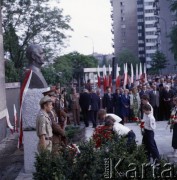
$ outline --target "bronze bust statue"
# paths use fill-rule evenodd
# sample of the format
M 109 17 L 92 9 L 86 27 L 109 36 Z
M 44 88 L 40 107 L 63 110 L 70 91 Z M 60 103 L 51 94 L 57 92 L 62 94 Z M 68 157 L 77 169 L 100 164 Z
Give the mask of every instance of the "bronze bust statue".
M 37 88 L 47 88 L 48 86 L 46 81 L 43 76 L 41 72 L 41 67 L 44 63 L 44 53 L 42 49 L 39 45 L 33 44 L 29 46 L 28 46 L 26 50 L 26 56 L 29 61 L 29 65 L 28 70 L 31 69 L 32 71 L 32 75 L 29 87 L 30 89 Z

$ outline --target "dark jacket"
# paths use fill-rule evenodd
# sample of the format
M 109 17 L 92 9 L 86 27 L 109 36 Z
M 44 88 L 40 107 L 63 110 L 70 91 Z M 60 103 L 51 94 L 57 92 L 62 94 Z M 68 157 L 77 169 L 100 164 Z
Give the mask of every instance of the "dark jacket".
M 98 111 L 100 108 L 100 97 L 95 93 L 91 93 L 90 96 L 90 102 L 91 110 L 96 111 Z
M 89 109 L 90 101 L 90 94 L 85 92 L 83 93 L 81 93 L 80 96 L 79 103 L 82 110 L 85 109 L 89 110 L 87 109 Z
M 113 96 L 111 93 L 110 97 L 107 92 L 105 95 L 104 93 L 103 102 L 103 108 L 112 109 L 113 107 Z

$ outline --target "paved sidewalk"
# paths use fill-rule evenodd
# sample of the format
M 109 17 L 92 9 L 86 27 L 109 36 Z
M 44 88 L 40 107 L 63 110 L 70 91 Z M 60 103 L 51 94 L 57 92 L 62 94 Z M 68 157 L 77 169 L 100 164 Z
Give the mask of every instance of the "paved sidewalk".
M 13 180 L 18 176 L 19 172 L 23 166 L 23 151 L 17 149 L 18 138 L 18 134 L 16 133 L 12 134 L 14 135 L 10 135 L 2 141 L 0 143 L 0 179 L 3 180 Z

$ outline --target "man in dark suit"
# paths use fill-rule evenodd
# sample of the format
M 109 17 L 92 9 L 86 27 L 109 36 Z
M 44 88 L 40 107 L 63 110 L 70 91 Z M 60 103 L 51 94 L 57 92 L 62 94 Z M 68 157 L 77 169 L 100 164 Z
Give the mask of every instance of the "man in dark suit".
M 97 114 L 97 113 L 100 108 L 100 97 L 97 95 L 95 90 L 93 89 L 92 88 L 90 95 L 90 102 L 89 113 L 89 117 L 91 118 L 88 118 L 92 121 L 93 125 L 93 128 L 96 128 Z
M 84 120 L 85 126 L 88 127 L 89 125 L 89 110 L 88 112 L 90 103 L 90 97 L 89 93 L 87 89 L 84 89 L 83 93 L 81 93 L 80 97 L 79 102 L 82 112 Z
M 152 112 L 154 112 L 154 116 L 156 120 L 159 120 L 158 114 L 159 110 L 159 91 L 157 91 L 157 89 L 155 85 L 152 86 L 152 91 L 150 91 L 149 95 L 150 99 L 150 103 L 152 106 L 154 111 Z
M 106 109 L 107 113 L 113 113 L 113 95 L 111 93 L 111 88 L 109 87 L 107 87 L 107 93 L 104 94 L 103 101 L 103 108 Z
M 170 118 L 171 111 L 172 105 L 173 92 L 171 91 L 169 86 L 167 85 L 165 85 L 165 90 L 163 91 L 162 98 L 164 106 L 164 118 L 165 120 L 169 120 Z

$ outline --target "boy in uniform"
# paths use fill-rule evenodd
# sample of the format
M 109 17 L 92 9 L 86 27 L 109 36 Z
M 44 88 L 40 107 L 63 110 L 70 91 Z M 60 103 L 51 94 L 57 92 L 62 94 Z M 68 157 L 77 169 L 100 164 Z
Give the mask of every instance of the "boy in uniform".
M 53 137 L 52 128 L 52 123 L 50 118 L 49 117 L 48 113 L 51 112 L 52 108 L 53 108 L 52 103 L 52 101 L 50 97 L 48 96 L 44 96 L 40 101 L 41 110 L 39 112 L 37 116 L 36 122 L 36 126 L 37 136 L 39 137 L 38 150 L 40 153 L 43 150 L 49 150 L 51 153 L 52 147 L 52 135 Z

